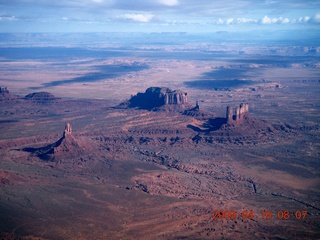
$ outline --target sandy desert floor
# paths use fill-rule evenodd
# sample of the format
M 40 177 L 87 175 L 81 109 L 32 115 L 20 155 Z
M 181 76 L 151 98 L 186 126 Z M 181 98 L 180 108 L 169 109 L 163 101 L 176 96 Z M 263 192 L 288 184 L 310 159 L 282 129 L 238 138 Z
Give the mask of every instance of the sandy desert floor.
M 31 92 L 46 91 L 53 93 L 57 98 L 53 100 L 29 100 L 21 97 L 0 101 L 0 192 L 0 236 L 5 239 L 142 239 L 318 239 L 320 232 L 320 149 L 319 120 L 320 114 L 319 69 L 317 65 L 307 66 L 303 63 L 265 63 L 255 64 L 234 59 L 232 65 L 219 59 L 210 61 L 140 58 L 119 57 L 109 60 L 83 58 L 65 62 L 25 60 L 4 62 L 1 66 L 1 84 L 7 86 L 12 94 L 23 96 Z M 152 111 L 116 107 L 124 100 L 150 86 L 163 86 L 187 91 L 191 106 L 198 100 L 205 117 L 185 115 L 180 112 Z M 249 103 L 250 115 L 254 124 L 241 126 L 235 129 L 212 131 L 206 128 L 211 119 L 225 116 L 226 105 L 238 105 L 242 102 Z M 66 121 L 71 123 L 76 145 L 69 147 L 67 155 L 56 155 L 48 161 L 25 149 L 40 149 L 57 141 L 62 135 Z M 109 78 L 106 72 L 119 66 L 127 72 Z M 91 76 L 99 80 L 86 81 Z M 224 86 L 224 81 L 231 81 Z

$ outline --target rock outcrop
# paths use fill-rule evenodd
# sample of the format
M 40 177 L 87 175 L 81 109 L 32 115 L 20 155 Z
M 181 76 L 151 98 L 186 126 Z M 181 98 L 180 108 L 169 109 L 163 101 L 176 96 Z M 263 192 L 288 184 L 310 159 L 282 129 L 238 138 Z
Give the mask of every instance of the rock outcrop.
M 41 101 L 45 101 L 52 100 L 56 99 L 54 95 L 48 92 L 33 92 L 35 93 L 31 93 L 25 96 L 24 98 L 30 100 Z
M 196 123 L 190 124 L 186 126 L 198 133 L 191 139 L 196 143 L 203 142 L 214 143 L 212 142 L 223 143 L 228 143 L 232 142 L 238 144 L 252 144 L 253 142 L 257 143 L 259 139 L 263 139 L 270 133 L 274 131 L 274 127 L 270 124 L 250 116 L 249 113 L 249 104 L 241 103 L 238 107 L 234 108 L 230 106 L 227 106 L 226 111 L 226 116 L 220 117 L 211 117 L 204 119 L 200 121 L 201 125 Z
M 0 94 L 2 94 L 9 93 L 9 89 L 8 91 L 7 87 L 0 87 Z
M 56 142 L 45 147 L 39 148 L 26 148 L 22 150 L 26 151 L 34 153 L 33 154 L 37 156 L 41 159 L 47 161 L 59 161 L 62 159 L 69 159 L 76 158 L 84 154 L 85 153 L 83 148 L 72 134 L 72 128 L 70 123 L 66 123 L 65 129 L 61 138 L 57 141 Z
M 231 106 L 227 106 L 226 115 L 226 122 L 229 123 L 240 123 L 244 120 L 243 119 L 249 116 L 249 105 L 245 103 L 241 103 L 239 107 L 236 107 L 234 110 Z
M 16 96 L 12 95 L 7 88 L 8 87 L 0 87 L 0 101 L 5 100 L 10 100 L 16 98 Z
M 195 107 L 188 109 L 183 112 L 183 115 L 191 116 L 197 118 L 199 120 L 204 120 L 212 115 L 208 112 L 202 110 L 199 105 L 199 101 L 197 99 Z
M 70 123 L 66 123 L 65 129 L 63 135 L 63 137 L 65 137 L 72 134 L 72 128 Z
M 150 87 L 144 92 L 146 93 L 139 93 L 131 98 L 129 101 L 129 107 L 138 107 L 144 109 L 151 109 L 168 105 L 173 105 L 182 106 L 188 103 L 187 93 L 179 90 L 172 90 L 169 88 L 164 87 L 160 88 L 161 87 Z
M 80 146 L 72 134 L 72 128 L 70 123 L 66 123 L 62 138 L 58 140 L 53 148 L 53 152 L 55 156 L 55 158 L 57 157 L 62 158 L 68 156 L 76 156 L 79 152 L 80 149 L 82 151 Z

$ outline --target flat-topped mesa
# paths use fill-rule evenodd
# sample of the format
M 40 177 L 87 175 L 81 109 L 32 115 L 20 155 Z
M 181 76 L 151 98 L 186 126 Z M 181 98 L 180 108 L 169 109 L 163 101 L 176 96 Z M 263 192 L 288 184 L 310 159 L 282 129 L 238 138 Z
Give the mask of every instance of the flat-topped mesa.
M 249 115 L 249 105 L 245 103 L 241 103 L 239 107 L 236 107 L 235 111 L 231 106 L 227 106 L 226 116 L 227 122 L 228 123 L 232 123 L 237 122 L 235 123 L 241 122 L 245 117 Z
M 150 87 L 144 92 L 146 93 L 139 93 L 131 98 L 129 101 L 129 107 L 138 107 L 142 108 L 149 109 L 155 108 L 167 105 L 183 105 L 188 103 L 187 93 L 179 90 L 171 90 L 170 88 L 162 87 Z
M 24 98 L 28 100 L 43 101 L 48 101 L 56 99 L 54 95 L 48 92 L 33 92 L 35 93 L 31 93 L 25 96 Z
M 159 104 L 161 105 L 176 104 L 185 104 L 188 102 L 187 97 L 187 93 L 184 92 L 179 90 L 174 90 L 174 91 L 169 88 L 163 87 L 162 88 L 158 87 L 151 87 L 146 90 L 145 94 L 147 98 L 151 97 L 150 98 L 155 100 L 159 100 Z

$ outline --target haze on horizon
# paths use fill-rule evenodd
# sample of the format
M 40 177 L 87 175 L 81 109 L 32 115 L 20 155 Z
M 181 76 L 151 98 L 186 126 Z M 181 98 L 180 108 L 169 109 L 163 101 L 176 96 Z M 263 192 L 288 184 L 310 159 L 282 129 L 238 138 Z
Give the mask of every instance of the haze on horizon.
M 308 32 L 308 37 L 312 38 L 319 35 L 320 23 L 320 1 L 308 0 L 303 1 L 297 0 L 266 0 L 262 1 L 246 0 L 227 0 L 223 1 L 213 0 L 201 0 L 197 1 L 185 0 L 157 0 L 153 1 L 143 0 L 130 1 L 124 0 L 75 0 L 53 1 L 45 0 L 41 1 L 31 0 L 2 0 L 0 4 L 0 32 L 4 33 L 27 32 L 182 32 L 197 33 L 201 32 L 212 33 L 221 31 L 234 32 L 244 32 L 257 31 L 261 34 L 270 37 L 270 33 L 282 31 L 288 34 L 288 39 L 292 36 L 299 37 Z

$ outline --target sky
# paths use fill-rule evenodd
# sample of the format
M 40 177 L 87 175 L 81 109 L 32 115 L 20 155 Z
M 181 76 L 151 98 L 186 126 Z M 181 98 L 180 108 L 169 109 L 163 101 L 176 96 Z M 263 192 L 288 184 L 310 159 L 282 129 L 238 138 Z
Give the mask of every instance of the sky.
M 305 31 L 312 31 L 320 34 L 320 0 L 0 0 L 0 32 L 127 32 L 207 32 L 230 31 L 238 32 L 258 30 L 274 31 L 278 30 Z

